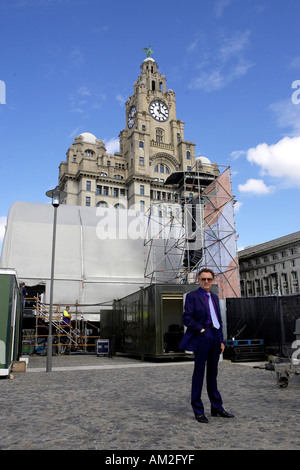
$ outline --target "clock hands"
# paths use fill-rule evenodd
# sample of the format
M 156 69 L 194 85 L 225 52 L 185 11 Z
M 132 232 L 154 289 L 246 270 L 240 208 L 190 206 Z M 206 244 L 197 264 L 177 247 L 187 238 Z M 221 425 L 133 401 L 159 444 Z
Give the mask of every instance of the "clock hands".
M 164 109 L 164 106 L 161 102 L 160 104 L 160 113 L 164 116 L 162 117 L 166 117 L 168 115 L 167 110 Z M 166 112 L 163 112 L 164 111 Z
M 169 111 L 167 105 L 166 105 L 162 102 L 159 100 L 155 100 L 157 101 L 153 101 L 150 106 L 150 112 L 152 115 L 152 117 L 158 121 L 165 121 L 168 119 L 169 115 Z

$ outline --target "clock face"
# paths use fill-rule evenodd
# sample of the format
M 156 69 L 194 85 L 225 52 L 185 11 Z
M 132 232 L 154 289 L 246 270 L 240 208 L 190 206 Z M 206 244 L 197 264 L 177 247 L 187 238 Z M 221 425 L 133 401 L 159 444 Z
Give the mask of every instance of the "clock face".
M 127 123 L 128 127 L 129 128 L 131 129 L 133 127 L 134 123 L 134 116 L 136 113 L 136 108 L 135 106 L 131 106 L 130 110 L 129 110 Z
M 152 117 L 156 120 L 160 122 L 162 122 L 166 121 L 169 117 L 169 110 L 166 104 L 161 101 L 157 100 L 151 102 L 149 107 L 149 111 Z

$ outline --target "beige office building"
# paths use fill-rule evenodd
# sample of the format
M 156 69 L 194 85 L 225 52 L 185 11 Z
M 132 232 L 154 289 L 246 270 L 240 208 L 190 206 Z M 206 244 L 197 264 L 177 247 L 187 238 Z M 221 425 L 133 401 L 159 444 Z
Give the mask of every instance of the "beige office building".
M 274 295 L 288 295 L 300 293 L 299 285 L 300 275 L 300 232 L 297 232 L 272 240 L 268 242 L 248 247 L 238 252 L 240 272 L 240 279 L 241 295 L 247 297 Z

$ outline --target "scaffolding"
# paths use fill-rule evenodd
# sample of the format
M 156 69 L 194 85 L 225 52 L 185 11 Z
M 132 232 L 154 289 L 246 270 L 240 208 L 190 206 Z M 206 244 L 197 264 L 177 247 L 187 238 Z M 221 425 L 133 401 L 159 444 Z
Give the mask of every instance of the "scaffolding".
M 53 305 L 52 319 L 53 353 L 55 355 L 78 353 L 86 353 L 90 350 L 96 350 L 96 341 L 100 338 L 100 334 L 93 334 L 95 330 L 99 333 L 99 328 L 85 319 L 79 310 L 80 305 L 78 303 L 74 304 L 69 304 L 71 309 L 76 311 L 71 313 L 71 323 L 69 327 L 63 323 L 63 309 L 61 305 Z M 27 328 L 22 330 L 22 352 L 30 354 L 46 355 L 49 324 L 49 305 L 44 303 L 37 297 L 27 298 L 26 301 L 34 303 L 32 314 L 35 324 L 34 328 Z
M 177 283 L 186 284 L 195 283 L 196 273 L 203 267 L 210 268 L 215 272 L 220 298 L 233 297 L 239 297 L 239 269 L 236 251 L 236 232 L 234 218 L 234 197 L 231 190 L 231 184 L 230 167 L 226 167 L 221 174 L 215 170 L 211 172 L 200 171 L 196 163 L 195 169 L 185 172 L 175 172 L 166 180 L 165 185 L 173 185 L 174 197 L 177 195 L 177 203 L 173 204 L 171 213 L 166 216 L 157 216 L 164 201 L 153 201 L 151 207 L 145 214 L 147 220 L 146 224 L 144 248 L 145 258 L 145 278 L 151 283 Z

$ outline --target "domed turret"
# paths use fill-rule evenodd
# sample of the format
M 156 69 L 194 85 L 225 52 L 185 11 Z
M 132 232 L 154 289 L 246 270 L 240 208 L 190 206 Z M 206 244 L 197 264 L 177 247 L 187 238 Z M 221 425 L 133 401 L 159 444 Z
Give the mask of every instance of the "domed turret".
M 85 133 L 81 133 L 77 138 L 79 138 L 81 137 L 84 142 L 87 143 L 95 144 L 97 139 L 93 134 L 88 132 L 83 132 Z

